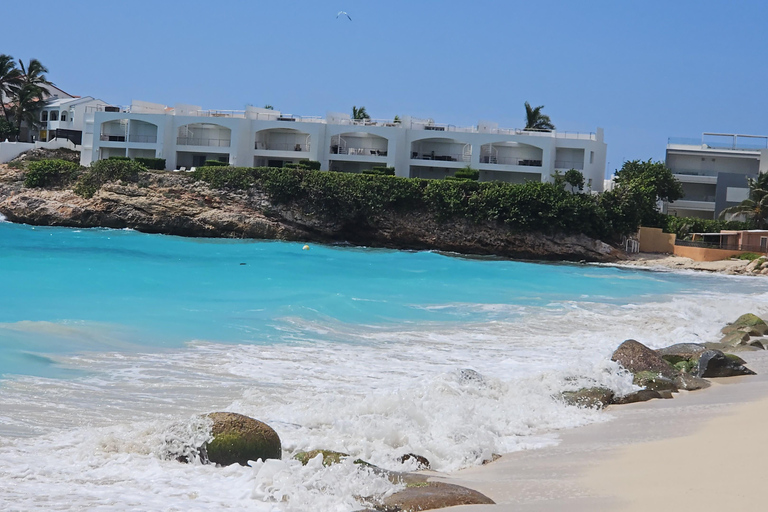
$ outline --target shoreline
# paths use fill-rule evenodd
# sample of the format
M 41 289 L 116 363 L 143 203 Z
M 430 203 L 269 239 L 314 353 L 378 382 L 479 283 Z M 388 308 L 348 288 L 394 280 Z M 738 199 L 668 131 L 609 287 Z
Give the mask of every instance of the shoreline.
M 764 500 L 761 487 L 755 484 L 762 474 L 762 456 L 768 456 L 768 447 L 752 445 L 747 456 L 733 449 L 733 433 L 738 432 L 737 440 L 748 438 L 758 440 L 768 416 L 768 354 L 759 351 L 744 354 L 748 366 L 758 373 L 754 376 L 713 379 L 711 388 L 692 392 L 682 391 L 670 400 L 658 400 L 610 407 L 603 412 L 612 416 L 612 420 L 559 432 L 560 442 L 555 446 L 506 454 L 490 465 L 468 468 L 448 475 L 429 473 L 433 480 L 460 485 L 479 491 L 495 501 L 496 505 L 459 506 L 451 509 L 460 512 L 552 512 L 566 510 L 575 512 L 604 511 L 684 510 L 689 509 L 718 511 L 738 507 L 755 510 L 756 505 Z M 717 474 L 715 487 L 711 474 Z
M 637 268 L 639 267 L 651 270 L 690 270 L 731 275 L 761 275 L 759 274 L 743 274 L 750 261 L 733 259 L 704 262 L 702 261 L 696 261 L 690 258 L 661 253 L 634 253 L 627 254 L 627 258 L 618 262 L 607 264 L 615 266 Z

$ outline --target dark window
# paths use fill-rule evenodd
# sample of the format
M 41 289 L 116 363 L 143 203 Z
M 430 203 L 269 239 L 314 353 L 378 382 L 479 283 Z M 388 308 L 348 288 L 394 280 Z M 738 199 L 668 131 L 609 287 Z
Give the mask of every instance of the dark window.
M 57 121 L 58 119 L 58 111 L 51 111 L 50 114 L 50 121 Z
M 41 121 L 43 122 L 47 122 L 48 120 L 48 113 L 47 111 L 43 111 L 41 114 Z
M 65 111 L 61 113 L 61 121 L 63 122 L 67 121 L 67 112 Z

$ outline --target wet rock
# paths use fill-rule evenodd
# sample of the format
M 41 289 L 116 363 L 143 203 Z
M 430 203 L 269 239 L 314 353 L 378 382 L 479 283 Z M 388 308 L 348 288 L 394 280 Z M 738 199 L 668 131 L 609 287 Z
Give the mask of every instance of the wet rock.
M 750 313 L 748 313 L 739 317 L 736 321 L 728 325 L 722 329 L 723 334 L 727 334 L 739 330 L 746 332 L 752 336 L 762 336 L 768 333 L 768 324 L 758 316 Z
M 661 376 L 671 380 L 675 378 L 678 372 L 674 369 L 655 351 L 642 344 L 635 340 L 626 340 L 619 346 L 613 354 L 611 359 L 634 374 L 641 372 L 653 372 Z
M 714 350 L 734 352 L 749 352 L 761 350 L 760 348 L 755 347 L 748 345 L 741 345 L 733 346 L 727 345 L 720 343 L 704 343 L 704 347 L 710 350 Z
M 495 453 L 493 453 L 490 459 L 487 459 L 482 461 L 482 465 L 486 465 L 491 463 L 494 462 L 502 457 L 502 455 Z
M 419 455 L 411 453 L 407 453 L 399 458 L 400 463 L 404 463 L 409 460 L 414 460 L 417 462 L 419 470 L 424 469 L 429 469 L 430 465 L 429 461 L 426 457 Z
M 576 391 L 567 391 L 562 393 L 562 398 L 567 404 L 584 408 L 589 408 L 602 409 L 611 403 L 614 397 L 614 393 L 611 389 L 602 387 L 592 387 L 590 388 L 583 388 Z
M 281 443 L 278 435 L 271 427 L 257 420 L 240 414 L 224 412 L 217 412 L 207 415 L 213 422 L 211 433 L 214 438 L 203 447 L 207 460 L 224 466 L 233 464 L 248 465 L 248 460 L 267 459 L 280 459 L 282 454 Z
M 655 372 L 646 371 L 634 374 L 633 383 L 646 389 L 660 392 L 664 391 L 677 392 L 678 388 L 675 383 L 674 380 L 679 374 L 672 378 L 665 377 Z
M 693 391 L 710 387 L 710 382 L 702 378 L 697 377 L 688 373 L 683 372 L 675 378 L 674 382 L 677 387 L 682 390 Z M 698 373 L 698 363 L 696 369 Z
M 721 344 L 728 346 L 735 346 L 742 345 L 750 339 L 750 335 L 746 332 L 740 330 L 736 330 L 729 333 L 724 336 L 720 341 Z
M 439 482 L 425 482 L 411 485 L 405 489 L 384 499 L 381 508 L 377 507 L 376 510 L 390 512 L 412 512 L 430 510 L 462 505 L 487 504 L 495 504 L 495 502 L 486 496 L 474 490 L 456 485 Z
M 699 368 L 698 377 L 707 378 L 727 377 L 741 375 L 754 375 L 755 373 L 744 366 L 737 361 L 727 357 L 723 352 L 716 350 L 709 350 L 700 356 L 699 363 Z
M 751 339 L 749 342 L 749 346 L 764 350 L 768 350 L 768 338 L 758 338 L 756 339 Z
M 306 465 L 309 461 L 313 459 L 318 455 L 322 455 L 324 467 L 339 463 L 341 462 L 343 458 L 349 457 L 349 455 L 345 453 L 328 450 L 312 450 L 310 451 L 306 451 L 298 452 L 292 457 L 302 463 L 302 465 Z
M 459 380 L 463 383 L 471 383 L 484 384 L 485 380 L 483 376 L 478 372 L 474 370 L 470 369 L 461 369 L 459 372 Z
M 656 350 L 656 351 L 662 358 L 673 366 L 680 362 L 694 360 L 698 361 L 699 356 L 707 350 L 703 345 L 694 343 L 680 343 Z
M 627 404 L 646 401 L 654 399 L 659 399 L 663 398 L 661 394 L 657 391 L 644 389 L 635 392 L 624 396 L 615 398 L 613 403 L 619 405 L 623 404 Z

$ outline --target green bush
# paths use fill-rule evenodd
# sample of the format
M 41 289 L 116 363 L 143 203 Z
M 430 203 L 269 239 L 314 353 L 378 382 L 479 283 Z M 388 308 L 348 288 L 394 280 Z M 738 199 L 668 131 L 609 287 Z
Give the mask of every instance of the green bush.
M 303 160 L 299 162 L 299 165 L 304 168 L 311 170 L 320 170 L 322 164 L 318 161 L 308 160 Z
M 479 170 L 473 169 L 468 166 L 467 167 L 460 169 L 455 172 L 454 177 L 458 179 L 464 179 L 477 181 L 479 178 Z
M 110 160 L 125 161 L 129 161 L 132 159 L 126 156 L 111 156 L 106 159 Z
M 105 183 L 117 181 L 130 182 L 138 182 L 140 173 L 147 171 L 146 167 L 138 162 L 128 160 L 116 159 L 108 159 L 94 162 L 86 171 L 81 174 L 74 188 L 74 193 L 90 199 Z
M 255 182 L 253 175 L 253 169 L 249 168 L 235 167 L 223 167 L 218 165 L 198 167 L 190 175 L 196 180 L 208 182 L 214 188 L 246 189 L 251 187 Z
M 395 176 L 395 167 L 374 167 L 371 169 L 363 170 L 362 173 L 364 174 L 384 176 Z
M 137 157 L 133 160 L 143 165 L 148 169 L 153 170 L 165 170 L 166 166 L 166 160 L 161 158 L 153 158 Z
M 737 259 L 742 260 L 753 261 L 760 258 L 764 257 L 766 255 L 749 252 L 745 253 L 743 253 L 731 256 L 732 259 Z
M 81 168 L 79 164 L 59 159 L 52 159 L 48 160 L 43 160 L 33 161 L 29 163 L 25 174 L 24 185 L 27 187 L 34 187 L 43 188 L 53 186 L 57 186 L 65 184 L 76 177 Z
M 230 164 L 228 162 L 224 162 L 216 160 L 206 160 L 204 166 L 211 167 L 229 167 Z
M 678 238 L 683 239 L 687 237 L 692 233 L 710 233 L 719 232 L 722 230 L 741 230 L 752 229 L 753 225 L 749 222 L 735 221 L 729 221 L 718 219 L 707 219 L 678 217 L 665 215 L 661 226 L 664 232 L 676 234 Z

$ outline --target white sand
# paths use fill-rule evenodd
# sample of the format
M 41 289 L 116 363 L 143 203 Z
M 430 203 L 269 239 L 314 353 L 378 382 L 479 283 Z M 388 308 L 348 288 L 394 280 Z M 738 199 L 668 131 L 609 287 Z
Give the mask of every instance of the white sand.
M 461 506 L 449 510 L 470 512 L 545 511 L 610 511 L 685 510 L 708 511 L 768 509 L 768 501 L 759 482 L 764 476 L 768 467 L 768 444 L 763 439 L 763 433 L 768 427 L 768 352 L 752 352 L 744 355 L 750 367 L 758 372 L 757 376 L 719 379 L 707 390 L 677 393 L 674 399 L 611 407 L 605 413 L 615 417 L 613 421 L 562 432 L 562 442 L 556 447 L 510 454 L 487 466 L 472 468 L 438 479 L 477 489 L 496 501 L 497 506 Z
M 637 253 L 633 254 L 628 254 L 628 259 L 616 263 L 623 266 L 636 266 L 652 268 L 663 268 L 683 270 L 696 270 L 714 272 L 732 272 L 743 270 L 750 262 L 746 260 L 742 260 L 732 259 L 708 262 L 703 262 L 695 261 L 690 258 L 666 254 L 644 253 Z

